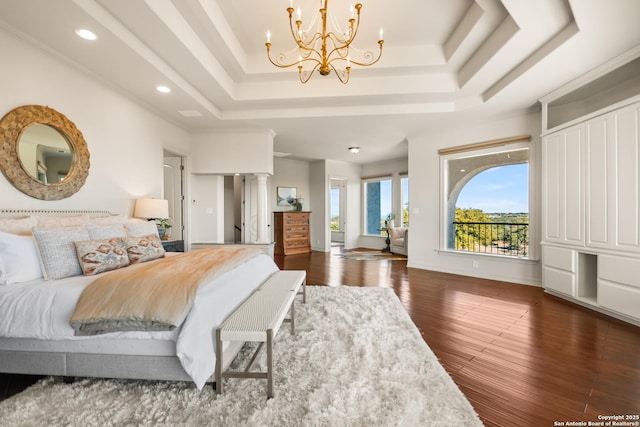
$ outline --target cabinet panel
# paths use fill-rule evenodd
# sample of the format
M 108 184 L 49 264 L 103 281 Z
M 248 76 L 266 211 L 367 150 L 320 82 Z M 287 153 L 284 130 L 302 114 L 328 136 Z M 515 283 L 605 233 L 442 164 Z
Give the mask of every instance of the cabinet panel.
M 610 309 L 636 319 L 640 319 L 640 289 L 623 286 L 613 283 L 609 283 L 605 281 L 601 281 L 599 284 L 598 295 L 598 301 L 599 305 L 605 308 Z
M 543 246 L 543 258 L 544 266 L 576 273 L 575 260 L 575 251 L 568 249 L 549 246 Z
M 636 319 L 640 319 L 640 260 L 636 259 L 606 255 L 599 255 L 599 263 L 598 304 L 602 307 L 616 311 Z
M 583 242 L 583 193 L 582 189 L 583 177 L 583 160 L 582 139 L 583 127 L 569 128 L 565 133 L 565 170 L 564 207 L 565 213 L 564 217 L 565 223 L 565 240 L 576 243 Z
M 590 121 L 587 125 L 587 143 L 586 158 L 587 162 L 586 185 L 586 196 L 587 208 L 586 212 L 587 238 L 587 244 L 606 247 L 609 243 L 608 224 L 608 146 L 607 142 L 610 117 L 606 116 Z
M 576 274 L 569 272 L 546 267 L 543 268 L 543 279 L 545 288 L 554 290 L 565 294 L 569 296 L 575 296 L 575 286 Z
M 610 282 L 614 282 L 631 286 L 637 288 L 640 292 L 640 260 L 608 255 L 599 255 L 599 277 Z M 637 309 L 640 310 L 640 305 Z
M 563 153 L 560 134 L 555 134 L 545 138 L 543 148 L 543 191 L 544 195 L 543 212 L 543 238 L 546 240 L 561 240 L 561 220 L 560 216 L 561 212 L 560 205 L 562 180 L 561 179 L 561 153 Z
M 619 249 L 623 249 L 636 251 L 640 250 L 640 199 L 640 184 L 639 169 L 640 165 L 639 118 L 639 109 L 637 105 L 626 108 L 615 114 L 616 129 L 614 142 L 616 167 L 614 171 L 615 175 L 615 201 L 614 205 L 616 220 L 616 245 Z
M 545 137 L 543 147 L 543 216 L 543 236 L 544 240 L 582 245 L 584 241 L 584 204 L 583 200 L 584 164 L 584 155 L 583 126 L 577 126 Z

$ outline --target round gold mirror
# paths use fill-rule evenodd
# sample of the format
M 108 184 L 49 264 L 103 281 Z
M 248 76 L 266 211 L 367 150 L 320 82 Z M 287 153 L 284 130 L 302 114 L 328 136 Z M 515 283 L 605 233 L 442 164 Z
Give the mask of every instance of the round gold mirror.
M 16 108 L 5 115 L 0 122 L 0 132 L 2 136 L 0 154 L 0 168 L 9 181 L 18 189 L 29 196 L 44 200 L 60 200 L 71 196 L 81 188 L 87 178 L 90 164 L 87 145 L 82 134 L 66 116 L 46 106 L 30 105 Z

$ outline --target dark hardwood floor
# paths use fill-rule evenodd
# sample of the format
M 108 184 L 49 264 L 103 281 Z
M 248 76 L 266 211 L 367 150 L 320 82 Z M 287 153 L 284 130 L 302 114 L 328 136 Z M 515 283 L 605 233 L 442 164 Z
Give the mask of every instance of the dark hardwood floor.
M 580 307 L 544 293 L 541 288 L 407 268 L 405 261 L 356 261 L 339 258 L 335 248 L 333 254 L 315 252 L 309 255 L 297 255 L 276 259 L 282 269 L 307 269 L 309 284 L 392 287 L 434 353 L 469 400 L 487 426 L 555 426 L 554 422 L 581 421 L 599 421 L 598 415 L 640 415 L 640 328 Z
M 405 261 L 357 261 L 339 257 L 340 248 L 334 248 L 331 254 L 318 252 L 275 258 L 281 269 L 306 269 L 309 285 L 350 286 L 377 286 L 393 288 L 428 344 L 471 403 L 487 426 L 555 426 L 554 422 L 581 421 L 599 421 L 598 415 L 640 415 L 640 328 L 627 324 L 548 295 L 540 288 L 407 268 Z M 35 381 L 37 377 L 0 375 L 0 400 L 20 391 Z

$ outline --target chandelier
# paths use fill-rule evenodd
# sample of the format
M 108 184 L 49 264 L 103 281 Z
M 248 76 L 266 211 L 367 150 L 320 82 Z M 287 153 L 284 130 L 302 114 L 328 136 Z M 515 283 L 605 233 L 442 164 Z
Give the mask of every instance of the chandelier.
M 364 51 L 355 59 L 350 57 L 351 44 L 357 35 L 360 23 L 360 12 L 363 4 L 358 3 L 352 6 L 346 31 L 341 31 L 332 18 L 331 27 L 327 28 L 327 18 L 328 0 L 320 0 L 321 4 L 319 11 L 320 22 L 318 24 L 316 15 L 308 29 L 302 29 L 301 10 L 297 8 L 297 18 L 294 22 L 293 0 L 289 0 L 289 6 L 287 10 L 289 17 L 291 34 L 297 46 L 291 52 L 278 54 L 274 60 L 271 55 L 271 33 L 267 32 L 266 50 L 269 61 L 278 68 L 287 68 L 297 65 L 301 82 L 306 84 L 316 70 L 323 76 L 329 75 L 332 70 L 344 85 L 349 81 L 351 64 L 362 66 L 369 66 L 378 62 L 381 56 L 384 41 L 382 28 L 378 42 L 379 50 L 376 57 L 372 51 Z M 312 69 L 304 69 L 304 65 L 310 65 Z M 297 60 L 290 57 L 295 57 L 295 52 L 298 53 Z

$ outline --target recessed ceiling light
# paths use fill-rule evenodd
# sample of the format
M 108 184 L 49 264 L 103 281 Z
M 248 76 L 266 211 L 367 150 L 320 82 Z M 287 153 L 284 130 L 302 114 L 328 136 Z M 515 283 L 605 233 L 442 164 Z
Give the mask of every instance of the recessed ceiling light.
M 360 151 L 360 147 L 352 146 L 354 147 L 349 147 L 348 149 L 352 154 L 356 154 Z
M 77 29 L 75 32 L 78 36 L 86 40 L 95 41 L 97 38 L 96 34 L 89 30 L 85 29 Z
M 156 90 L 162 93 L 170 93 L 171 91 L 171 89 L 170 88 L 166 86 L 161 85 L 156 87 Z

